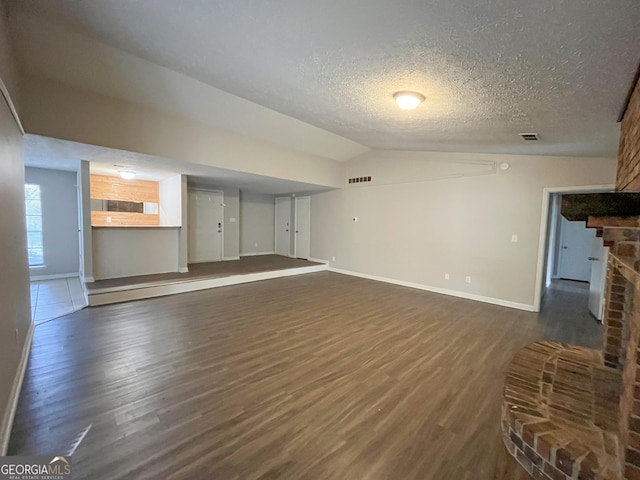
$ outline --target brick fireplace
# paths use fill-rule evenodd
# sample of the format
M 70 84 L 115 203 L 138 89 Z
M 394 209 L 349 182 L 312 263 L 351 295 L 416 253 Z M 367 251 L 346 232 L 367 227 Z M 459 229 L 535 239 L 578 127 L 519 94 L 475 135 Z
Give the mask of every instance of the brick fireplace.
M 503 437 L 508 450 L 534 479 L 555 480 L 640 479 L 640 192 L 640 88 L 637 78 L 622 120 L 616 186 L 617 193 L 563 196 L 562 215 L 571 220 L 584 220 L 588 227 L 597 229 L 605 244 L 611 247 L 607 275 L 603 348 L 598 350 L 550 342 L 537 342 L 526 347 L 516 355 L 508 371 L 505 383 L 502 423 Z

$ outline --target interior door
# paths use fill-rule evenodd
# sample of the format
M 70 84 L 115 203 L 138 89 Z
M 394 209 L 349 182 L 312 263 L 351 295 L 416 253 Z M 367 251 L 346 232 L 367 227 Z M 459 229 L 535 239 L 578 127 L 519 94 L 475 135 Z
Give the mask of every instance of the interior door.
M 188 261 L 193 263 L 218 261 L 222 260 L 223 238 L 223 193 L 218 191 L 192 190 L 189 192 L 188 233 Z
M 291 256 L 290 248 L 291 238 L 290 226 L 291 218 L 291 197 L 277 197 L 275 200 L 275 254 L 286 256 Z
M 587 259 L 591 256 L 593 245 L 593 239 L 595 236 L 595 229 L 586 229 L 585 222 L 575 221 L 576 222 L 569 221 L 562 217 L 561 224 L 561 237 L 559 257 L 559 269 L 558 273 L 560 278 L 589 282 L 591 275 L 591 262 Z
M 310 255 L 310 197 L 295 197 L 295 256 L 298 258 L 309 259 Z
M 602 238 L 594 237 L 592 247 L 592 252 L 589 258 L 591 262 L 591 270 L 589 294 L 589 311 L 600 321 L 602 321 L 605 307 L 605 291 L 607 267 L 609 248 L 604 246 Z

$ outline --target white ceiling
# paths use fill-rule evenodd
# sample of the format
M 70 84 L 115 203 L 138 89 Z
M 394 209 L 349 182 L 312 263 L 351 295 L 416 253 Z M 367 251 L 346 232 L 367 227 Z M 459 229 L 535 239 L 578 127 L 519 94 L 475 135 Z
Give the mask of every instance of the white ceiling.
M 317 185 L 246 173 L 209 166 L 192 164 L 171 159 L 141 154 L 36 135 L 27 134 L 24 141 L 25 157 L 25 165 L 31 167 L 73 171 L 78 171 L 81 160 L 90 161 L 90 173 L 117 176 L 119 170 L 133 170 L 136 174 L 136 178 L 159 181 L 181 173 L 187 175 L 196 182 L 213 186 L 237 188 L 254 192 L 269 194 L 285 194 L 295 192 L 309 192 L 327 190 L 326 186 Z
M 141 0 L 137 1 L 11 0 L 10 11 L 39 16 L 120 49 L 185 74 L 223 90 L 373 148 L 384 149 L 603 156 L 615 156 L 618 139 L 617 119 L 640 59 L 640 2 L 634 0 L 493 0 L 477 2 L 466 0 L 353 0 L 308 2 L 296 0 L 251 1 L 247 0 Z M 392 92 L 407 89 L 421 91 L 428 100 L 414 112 L 402 112 L 393 104 Z M 516 136 L 522 132 L 539 132 L 541 141 L 525 143 Z

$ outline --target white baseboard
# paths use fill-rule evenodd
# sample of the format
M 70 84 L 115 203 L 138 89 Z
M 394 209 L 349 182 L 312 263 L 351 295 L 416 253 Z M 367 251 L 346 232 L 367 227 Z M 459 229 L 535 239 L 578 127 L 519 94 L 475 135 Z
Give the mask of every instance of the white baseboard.
M 7 452 L 11 431 L 17 407 L 23 380 L 25 374 L 35 327 L 35 324 L 32 322 L 27 333 L 26 340 L 21 355 L 16 374 L 13 381 L 10 392 L 9 402 L 7 410 L 4 414 L 0 428 L 0 456 L 5 456 Z
M 246 253 L 242 253 L 238 256 L 243 257 L 253 256 L 270 255 L 274 255 L 275 253 L 275 251 L 266 251 L 264 252 L 258 252 Z
M 91 283 L 95 282 L 95 278 L 92 276 L 86 276 L 88 277 L 84 277 L 84 283 Z
M 329 265 L 330 262 L 327 260 L 314 258 L 310 256 L 308 260 L 312 262 L 320 263 Z
M 224 257 L 223 256 L 222 261 L 230 261 L 239 260 L 240 258 L 240 256 L 234 256 L 230 257 Z
M 178 269 L 178 273 L 188 273 L 189 271 L 188 267 L 181 267 Z
M 463 292 L 439 288 L 426 285 L 409 282 L 371 275 L 352 271 L 329 267 L 328 270 L 332 272 L 388 283 L 392 284 L 456 297 L 507 307 L 531 312 L 535 311 L 534 306 L 515 302 Z
M 156 284 L 140 285 L 135 288 L 125 287 L 116 287 L 94 290 L 89 297 L 89 306 L 96 306 L 176 294 L 200 290 L 234 285 L 290 276 L 318 272 L 327 270 L 327 265 L 312 265 L 312 266 L 239 275 L 233 275 L 225 277 L 184 280 L 179 280 L 162 284 Z
M 80 275 L 76 272 L 74 273 L 57 274 L 47 275 L 31 275 L 30 278 L 31 281 L 38 281 L 49 280 L 69 278 L 77 277 Z

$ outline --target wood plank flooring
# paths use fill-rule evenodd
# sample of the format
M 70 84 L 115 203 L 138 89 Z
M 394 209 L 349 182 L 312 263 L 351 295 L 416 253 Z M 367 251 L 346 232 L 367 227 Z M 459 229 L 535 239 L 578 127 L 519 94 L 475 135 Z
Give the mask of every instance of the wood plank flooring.
M 85 284 L 90 292 L 106 288 L 133 286 L 142 284 L 146 285 L 163 284 L 168 282 L 183 281 L 204 278 L 215 278 L 271 271 L 320 265 L 319 263 L 306 260 L 275 255 L 258 255 L 254 256 L 242 257 L 238 260 L 200 263 L 188 264 L 189 272 L 185 273 L 172 272 L 168 273 L 143 275 L 111 279 L 99 280 Z
M 59 454 L 89 423 L 93 426 L 73 457 L 75 479 L 428 479 L 441 480 L 526 479 L 524 471 L 510 458 L 502 443 L 499 424 L 502 388 L 507 364 L 518 349 L 535 339 L 552 338 L 592 346 L 600 343 L 601 328 L 586 312 L 584 288 L 563 283 L 545 297 L 545 310 L 553 313 L 556 306 L 573 306 L 562 318 L 552 313 L 536 314 L 325 272 L 147 300 L 86 309 L 37 327 L 8 454 Z

